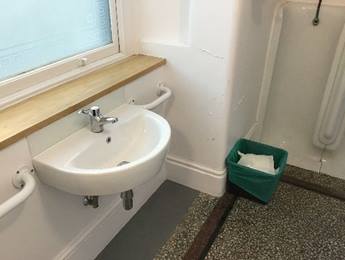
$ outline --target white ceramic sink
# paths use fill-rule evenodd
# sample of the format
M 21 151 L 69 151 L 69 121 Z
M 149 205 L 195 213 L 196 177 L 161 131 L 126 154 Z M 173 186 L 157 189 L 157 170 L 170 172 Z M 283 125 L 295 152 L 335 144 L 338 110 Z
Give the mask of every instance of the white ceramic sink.
M 139 107 L 128 105 L 124 105 L 108 115 L 118 117 L 119 121 L 112 125 L 105 125 L 103 133 L 92 133 L 88 127 L 84 128 L 58 143 L 34 158 L 33 162 L 39 178 L 45 183 L 59 189 L 73 194 L 84 195 L 105 195 L 123 192 L 131 189 L 147 181 L 158 173 L 165 159 L 171 134 L 171 130 L 167 121 L 159 115 Z M 118 166 L 125 161 L 130 163 Z

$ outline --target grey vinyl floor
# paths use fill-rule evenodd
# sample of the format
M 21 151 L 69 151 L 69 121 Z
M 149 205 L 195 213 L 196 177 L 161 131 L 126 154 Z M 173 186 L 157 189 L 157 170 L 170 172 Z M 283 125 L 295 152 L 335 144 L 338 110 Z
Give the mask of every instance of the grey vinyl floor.
M 182 221 L 188 209 L 191 205 L 194 199 L 198 196 L 199 192 L 169 181 L 166 181 L 154 194 L 129 222 L 114 238 L 99 255 L 95 260 L 151 260 L 169 238 L 174 231 L 176 226 Z

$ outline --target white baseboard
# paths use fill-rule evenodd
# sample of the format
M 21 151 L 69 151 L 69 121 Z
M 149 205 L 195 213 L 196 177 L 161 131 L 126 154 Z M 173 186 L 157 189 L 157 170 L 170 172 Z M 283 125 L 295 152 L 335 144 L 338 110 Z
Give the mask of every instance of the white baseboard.
M 198 165 L 194 163 L 170 156 L 167 159 L 166 168 L 167 166 L 167 178 L 172 181 L 199 191 L 218 197 L 222 196 L 225 192 L 226 188 L 226 170 L 219 171 L 211 169 Z
M 93 221 L 80 232 L 58 255 L 54 260 L 94 260 L 97 256 L 113 238 L 129 221 L 166 179 L 165 169 L 162 169 L 161 173 L 157 175 L 150 181 L 134 189 L 134 204 L 133 209 L 129 211 L 125 211 L 122 206 L 122 202 L 119 196 L 115 199 L 104 213 L 103 215 Z

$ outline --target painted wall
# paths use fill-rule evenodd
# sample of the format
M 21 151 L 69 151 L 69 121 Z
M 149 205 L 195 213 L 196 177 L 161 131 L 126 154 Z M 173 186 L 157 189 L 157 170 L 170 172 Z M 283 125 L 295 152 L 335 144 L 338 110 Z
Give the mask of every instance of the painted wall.
M 139 30 L 146 33 L 144 36 L 146 41 L 152 41 L 172 43 L 179 43 L 187 41 L 188 24 L 189 16 L 188 17 L 189 10 L 190 0 L 184 0 L 164 1 L 163 3 L 159 0 L 148 0 L 144 1 L 137 1 L 138 9 L 141 14 L 140 26 Z M 158 11 L 157 12 L 158 8 L 163 10 Z
M 168 64 L 162 72 L 167 85 L 174 90 L 174 98 L 168 109 L 168 119 L 172 123 L 173 131 L 169 162 L 173 167 L 168 168 L 168 175 L 171 179 L 194 188 L 216 194 L 217 192 L 210 191 L 207 187 L 225 184 L 224 160 L 229 149 L 238 138 L 246 135 L 256 122 L 256 114 L 271 24 L 274 11 L 277 1 L 273 0 L 255 0 L 235 1 L 219 0 L 211 3 L 206 0 L 192 0 L 182 5 L 180 1 L 167 0 L 161 5 L 160 12 L 156 11 L 159 4 L 154 1 L 140 0 L 139 4 L 141 8 L 137 15 L 137 23 L 141 25 L 139 35 L 141 46 L 141 52 L 151 55 L 161 56 L 167 58 Z M 159 32 L 164 30 L 165 26 L 174 29 L 164 34 Z M 147 17 L 156 22 L 146 22 Z M 169 23 L 165 20 L 164 16 L 169 17 Z M 180 33 L 176 32 L 180 27 Z M 184 35 L 181 40 L 180 34 Z
M 231 20 L 228 12 L 219 10 L 231 10 L 231 4 L 227 1 L 223 1 L 218 5 L 208 5 L 208 1 L 191 1 L 189 8 L 189 18 L 182 19 L 189 22 L 184 26 L 189 27 L 190 44 L 186 45 L 183 41 L 178 42 L 165 39 L 147 41 L 146 31 L 158 31 L 160 26 L 164 28 L 165 22 L 154 24 L 155 29 L 142 27 L 141 35 L 142 43 L 142 52 L 146 54 L 166 57 L 169 63 L 164 72 L 167 84 L 174 90 L 174 101 L 168 113 L 168 118 L 173 124 L 173 140 L 171 145 L 170 156 L 178 157 L 195 162 L 213 169 L 222 171 L 224 155 L 226 149 L 224 144 L 226 112 L 225 89 L 227 82 L 227 59 L 229 47 L 229 40 L 228 26 Z M 142 21 L 148 16 L 156 16 L 156 11 L 146 6 L 146 0 L 141 16 Z M 178 15 L 174 20 L 177 26 L 181 21 L 182 16 Z M 208 151 L 214 155 L 212 156 L 206 151 Z M 169 1 L 173 3 L 179 1 Z
M 257 126 L 257 112 L 264 73 L 264 65 L 267 57 L 267 53 L 273 17 L 277 6 L 281 1 L 277 0 L 246 0 L 240 2 L 236 13 L 237 21 L 235 29 L 236 35 L 231 46 L 229 76 L 228 88 L 230 89 L 230 94 L 231 100 L 229 113 L 228 130 L 228 146 L 231 147 L 238 137 L 246 135 L 249 138 Z

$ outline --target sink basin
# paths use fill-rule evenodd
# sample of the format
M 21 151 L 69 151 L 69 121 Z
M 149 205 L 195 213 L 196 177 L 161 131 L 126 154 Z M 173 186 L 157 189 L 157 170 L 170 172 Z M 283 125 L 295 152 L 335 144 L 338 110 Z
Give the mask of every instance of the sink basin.
M 83 128 L 35 157 L 33 163 L 41 181 L 56 188 L 73 194 L 95 196 L 112 194 L 127 191 L 147 181 L 158 173 L 165 159 L 171 134 L 170 126 L 164 118 L 152 112 L 136 106 L 124 105 L 106 116 L 118 117 L 120 121 L 112 125 L 105 125 L 103 133 L 92 133 L 88 127 Z

